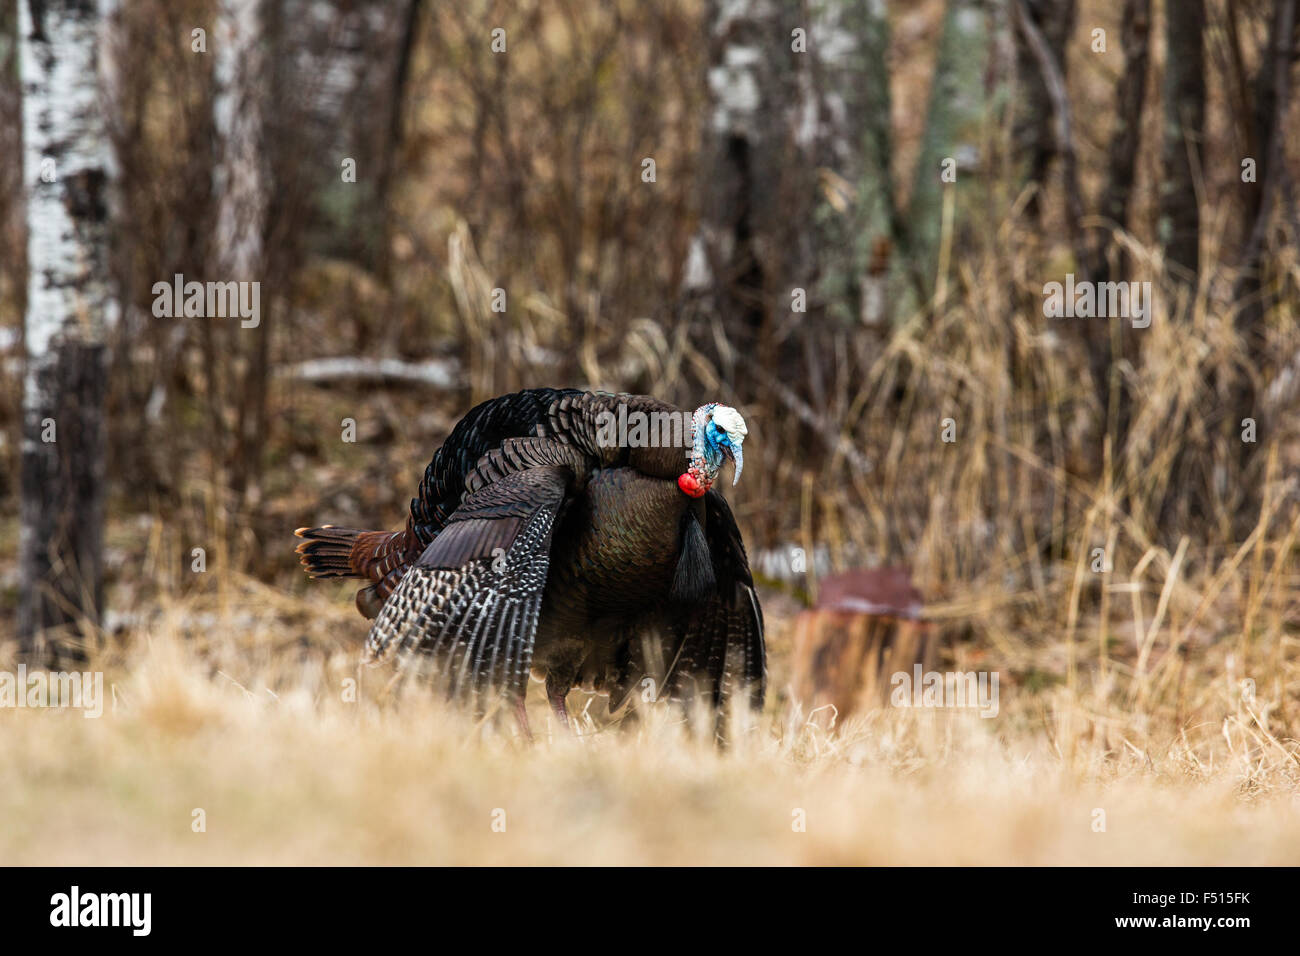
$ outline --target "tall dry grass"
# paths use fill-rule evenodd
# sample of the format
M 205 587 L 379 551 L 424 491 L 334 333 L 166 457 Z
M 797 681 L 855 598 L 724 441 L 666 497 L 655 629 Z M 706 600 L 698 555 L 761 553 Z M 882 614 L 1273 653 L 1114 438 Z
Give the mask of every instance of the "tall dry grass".
M 567 736 L 535 708 L 536 743 L 474 727 L 415 687 L 393 695 L 383 674 L 364 673 L 355 702 L 344 699 L 345 680 L 358 676 L 351 642 L 359 622 L 283 596 L 251 580 L 234 580 L 225 593 L 165 604 L 118 649 L 98 655 L 87 666 L 105 669 L 109 701 L 100 720 L 83 719 L 76 711 L 10 711 L 0 721 L 0 745 L 10 772 L 0 802 L 7 825 L 0 840 L 0 860 L 7 864 L 642 863 L 1106 864 L 1295 863 L 1300 859 L 1300 828 L 1292 748 L 1265 730 L 1274 702 L 1265 696 L 1249 707 L 1224 680 L 1205 682 L 1195 704 L 1203 719 L 1180 726 L 1080 696 L 1063 685 L 1040 695 L 1003 693 L 1000 718 L 889 709 L 862 715 L 827 735 L 792 708 L 775 702 L 753 730 L 722 752 L 660 711 L 630 728 Z M 194 831 L 195 810 L 203 811 L 203 832 Z

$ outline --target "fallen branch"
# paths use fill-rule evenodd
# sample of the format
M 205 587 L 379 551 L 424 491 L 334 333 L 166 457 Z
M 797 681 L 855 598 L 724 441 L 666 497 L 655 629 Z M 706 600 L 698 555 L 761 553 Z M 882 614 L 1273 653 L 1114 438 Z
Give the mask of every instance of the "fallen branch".
M 277 374 L 301 381 L 320 383 L 347 381 L 387 384 L 410 383 L 439 388 L 451 388 L 459 383 L 460 363 L 454 359 L 433 359 L 415 363 L 391 358 L 373 359 L 349 357 L 336 357 L 304 361 L 279 370 Z

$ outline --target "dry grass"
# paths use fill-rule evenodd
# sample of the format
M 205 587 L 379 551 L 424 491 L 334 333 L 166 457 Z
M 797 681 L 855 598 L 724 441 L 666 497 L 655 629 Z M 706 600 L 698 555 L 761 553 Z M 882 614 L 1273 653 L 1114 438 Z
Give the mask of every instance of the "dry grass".
M 886 709 L 866 714 L 826 735 L 777 694 L 753 731 L 722 753 L 661 713 L 622 731 L 589 728 L 579 740 L 554 731 L 542 705 L 532 712 L 539 739 L 530 746 L 508 730 L 476 730 L 415 686 L 391 694 L 384 672 L 363 672 L 356 702 L 345 701 L 344 681 L 357 675 L 353 645 L 364 626 L 339 604 L 303 603 L 249 581 L 236 580 L 207 595 L 168 603 L 89 667 L 105 670 L 106 713 L 96 721 L 69 710 L 4 711 L 0 739 L 9 773 L 0 794 L 0 816 L 25 825 L 4 827 L 0 855 L 3 864 L 861 863 L 868 864 L 1294 864 L 1300 862 L 1300 792 L 1296 741 L 1277 736 L 1277 684 L 1264 681 L 1253 703 L 1209 672 L 1224 660 L 1198 665 L 1181 723 L 1158 709 L 1122 709 L 1059 686 L 1040 692 L 1003 686 L 999 717 Z M 789 628 L 779 620 L 772 629 L 778 663 Z M 191 831 L 196 807 L 206 814 L 206 832 Z M 1097 809 L 1105 812 L 1105 832 L 1094 831 Z M 798 810 L 806 816 L 806 832 L 793 829 Z M 505 833 L 492 829 L 503 809 Z

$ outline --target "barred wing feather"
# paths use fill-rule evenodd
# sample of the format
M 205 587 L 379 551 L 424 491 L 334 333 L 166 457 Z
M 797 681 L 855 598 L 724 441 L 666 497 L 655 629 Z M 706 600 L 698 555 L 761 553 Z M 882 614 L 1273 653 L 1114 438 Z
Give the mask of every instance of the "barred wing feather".
M 471 698 L 481 706 L 502 693 L 522 694 L 526 686 L 549 563 L 552 534 L 573 474 L 566 466 L 546 466 L 519 471 L 502 477 L 466 496 L 438 535 L 407 572 L 378 615 L 368 637 L 366 659 L 372 663 L 417 652 L 428 659 L 450 698 Z

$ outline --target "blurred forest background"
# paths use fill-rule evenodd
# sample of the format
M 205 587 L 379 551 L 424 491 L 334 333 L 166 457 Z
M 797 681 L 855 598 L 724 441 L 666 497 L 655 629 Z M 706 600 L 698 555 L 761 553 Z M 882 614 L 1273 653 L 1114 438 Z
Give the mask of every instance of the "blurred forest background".
M 14 780 L 0 791 L 0 860 L 11 862 L 512 862 L 1293 863 L 1300 843 L 1300 321 L 1300 118 L 1297 114 L 1298 0 L 99 0 L 0 1 L 0 673 L 51 662 L 105 674 L 105 720 L 6 709 L 0 732 Z M 433 451 L 475 401 L 541 384 L 649 392 L 688 409 L 710 400 L 740 407 L 750 427 L 743 482 L 727 490 L 755 566 L 768 626 L 770 694 L 761 729 L 724 754 L 657 719 L 611 734 L 570 701 L 584 735 L 576 745 L 533 709 L 542 744 L 470 735 L 428 695 L 387 696 L 387 674 L 357 670 L 365 628 L 348 586 L 308 581 L 296 564 L 292 528 L 312 524 L 395 528 Z M 906 567 L 920 592 L 938 667 L 1000 676 L 999 716 L 870 705 L 846 720 L 814 720 L 795 684 L 804 625 L 815 635 L 834 571 Z M 1150 282 L 1149 320 L 1047 317 L 1046 286 L 1073 280 Z M 260 281 L 258 321 L 159 315 L 155 284 Z M 510 808 L 510 835 L 488 831 L 493 808 Z M 193 827 L 195 807 L 211 812 L 215 840 Z
M 688 409 L 711 399 L 740 406 L 751 426 L 747 469 L 732 497 L 773 613 L 774 685 L 780 698 L 783 619 L 815 595 L 817 575 L 851 566 L 908 565 L 959 661 L 995 661 L 1014 685 L 1087 687 L 1101 701 L 1186 715 L 1193 685 L 1227 694 L 1244 673 L 1270 688 L 1272 732 L 1296 728 L 1300 423 L 1299 243 L 1300 121 L 1292 94 L 1300 33 L 1295 0 L 807 0 L 558 0 L 446 3 L 423 0 L 123 0 L 101 5 L 94 93 L 107 159 L 90 214 L 105 225 L 85 267 L 114 304 L 66 325 L 66 337 L 97 348 L 107 373 L 86 392 L 87 444 L 60 441 L 59 455 L 94 455 L 94 406 L 102 407 L 103 468 L 81 483 L 76 515 L 47 546 L 54 573 L 38 583 L 18 557 L 29 235 L 37 204 L 24 202 L 21 46 L 22 0 L 0 3 L 0 264 L 0 625 L 14 655 L 60 633 L 67 648 L 112 647 L 173 601 L 272 608 L 289 623 L 265 640 L 292 647 L 327 612 L 328 645 L 351 652 L 365 629 L 346 600 L 297 572 L 290 531 L 301 524 L 397 525 L 431 452 L 473 402 L 525 386 L 568 385 L 652 393 Z M 1044 286 L 1067 278 L 1151 282 L 1152 322 L 1044 317 Z M 180 273 L 188 280 L 261 281 L 261 322 L 155 316 L 153 286 Z M 105 515 L 101 549 L 73 541 L 90 535 Z

